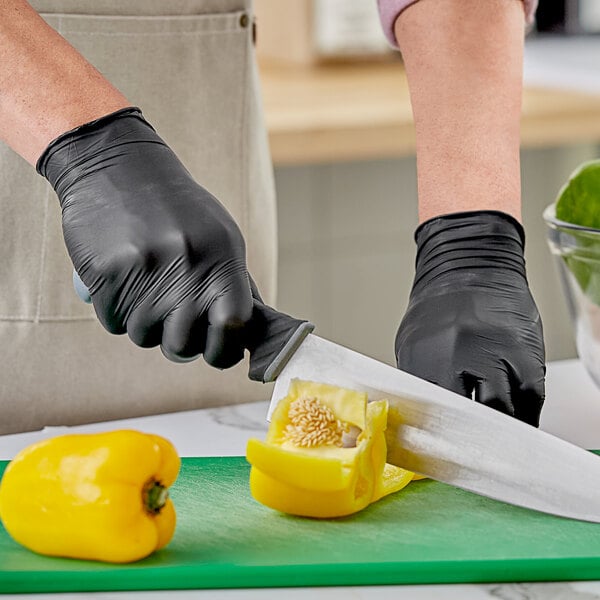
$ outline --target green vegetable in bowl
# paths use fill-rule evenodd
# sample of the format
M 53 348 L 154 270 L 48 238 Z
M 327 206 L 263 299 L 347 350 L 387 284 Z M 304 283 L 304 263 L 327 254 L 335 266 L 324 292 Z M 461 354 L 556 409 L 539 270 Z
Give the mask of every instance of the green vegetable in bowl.
M 600 160 L 593 160 L 582 164 L 574 171 L 567 182 L 560 191 L 555 206 L 555 213 L 557 220 L 599 231 L 572 230 L 568 232 L 576 241 L 572 250 L 562 256 L 566 265 L 574 276 L 584 294 L 595 304 L 600 306 Z
M 557 219 L 570 223 L 600 230 L 600 160 L 593 160 L 582 164 L 572 173 L 568 181 L 560 190 L 556 204 L 556 215 Z

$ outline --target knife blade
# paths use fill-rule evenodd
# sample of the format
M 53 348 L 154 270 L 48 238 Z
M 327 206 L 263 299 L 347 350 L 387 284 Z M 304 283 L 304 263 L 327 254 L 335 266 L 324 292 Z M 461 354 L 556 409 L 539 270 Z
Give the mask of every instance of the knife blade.
M 370 401 L 387 399 L 389 407 L 386 437 L 388 451 L 387 462 L 468 491 L 511 504 L 563 517 L 598 523 L 600 519 L 600 457 L 590 452 L 476 402 L 340 345 L 314 335 L 312 323 L 291 317 L 264 304 L 254 289 L 254 315 L 247 331 L 247 347 L 250 353 L 249 378 L 263 382 L 275 382 L 267 419 L 281 399 L 286 396 L 292 379 L 308 380 L 367 392 Z M 74 283 L 81 298 L 92 299 L 75 272 Z

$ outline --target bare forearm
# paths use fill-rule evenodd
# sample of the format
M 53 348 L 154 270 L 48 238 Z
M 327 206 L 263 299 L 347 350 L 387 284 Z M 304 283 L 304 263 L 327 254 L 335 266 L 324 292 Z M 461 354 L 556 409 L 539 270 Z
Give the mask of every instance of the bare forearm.
M 127 99 L 117 90 L 67 42 L 41 19 L 25 0 L 5 0 L 0 3 L 0 138 L 33 165 L 51 140 L 72 128 L 129 105 Z
M 505 211 L 520 220 L 520 167 L 519 156 L 524 14 L 521 0 L 420 0 L 401 13 L 395 24 L 395 34 L 402 52 L 408 76 L 416 128 L 419 202 L 419 215 L 421 222 L 436 216 L 453 212 L 487 209 Z

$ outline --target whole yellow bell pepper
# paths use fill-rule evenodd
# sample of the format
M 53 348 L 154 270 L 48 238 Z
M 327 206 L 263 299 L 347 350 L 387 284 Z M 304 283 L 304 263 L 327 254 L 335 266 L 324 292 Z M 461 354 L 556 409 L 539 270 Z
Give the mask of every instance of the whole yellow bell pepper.
M 273 414 L 265 442 L 255 439 L 248 440 L 246 459 L 251 463 L 250 487 L 253 497 L 263 504 L 279 511 L 295 515 L 323 518 L 338 517 L 355 513 L 384 496 L 405 487 L 413 478 L 414 473 L 386 463 L 386 444 L 384 432 L 387 424 L 387 400 L 367 402 L 367 394 L 324 384 L 293 380 L 287 396 L 280 401 Z
M 0 483 L 0 519 L 14 540 L 35 552 L 48 555 L 122 563 L 138 560 L 165 546 L 172 538 L 176 521 L 174 506 L 168 495 L 168 488 L 177 479 L 181 460 L 172 444 L 160 436 L 128 430 L 120 430 L 106 433 L 64 435 L 36 443 L 22 450 L 9 464 Z

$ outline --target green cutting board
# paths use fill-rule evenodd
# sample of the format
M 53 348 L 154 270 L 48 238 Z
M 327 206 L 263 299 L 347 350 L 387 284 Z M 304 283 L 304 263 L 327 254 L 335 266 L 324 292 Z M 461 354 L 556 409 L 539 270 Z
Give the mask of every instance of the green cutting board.
M 429 480 L 413 482 L 407 488 L 350 517 L 324 521 L 287 516 L 268 509 L 252 500 L 248 487 L 249 467 L 243 457 L 184 459 L 181 474 L 171 493 L 179 516 L 176 534 L 168 547 L 133 565 L 114 565 L 39 556 L 19 546 L 0 528 L 0 592 L 43 592 L 340 585 L 600 579 L 600 525 L 567 520 L 503 504 Z M 0 462 L 0 474 L 6 464 Z

